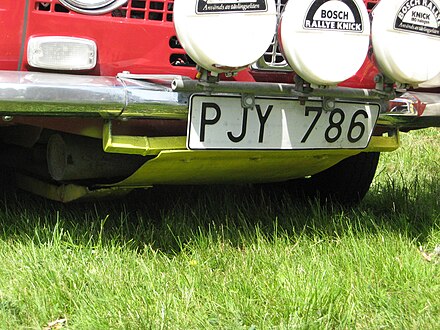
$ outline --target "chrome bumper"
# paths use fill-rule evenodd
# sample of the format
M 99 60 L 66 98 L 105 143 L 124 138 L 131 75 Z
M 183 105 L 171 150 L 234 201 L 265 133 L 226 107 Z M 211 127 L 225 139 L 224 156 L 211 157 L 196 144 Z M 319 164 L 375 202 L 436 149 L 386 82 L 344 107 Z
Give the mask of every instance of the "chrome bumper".
M 0 116 L 58 116 L 67 117 L 71 116 L 80 117 L 117 117 L 122 115 L 126 117 L 136 117 L 187 118 L 187 98 L 182 94 L 176 93 L 171 90 L 171 83 L 175 76 L 142 76 L 142 80 L 120 77 L 89 76 L 45 73 L 0 71 Z
M 440 127 L 440 94 L 435 93 L 417 92 L 412 91 L 403 94 L 399 97 L 389 101 L 388 109 L 384 113 L 380 114 L 377 124 L 378 126 L 393 127 L 403 130 L 407 130 L 431 127 Z
M 216 83 L 205 83 L 178 76 L 152 75 L 135 75 L 123 74 L 116 77 L 90 76 L 28 72 L 0 71 L 0 116 L 49 116 L 68 117 L 141 118 L 186 119 L 188 110 L 188 99 L 190 94 L 195 92 L 212 93 L 237 93 L 246 96 L 250 95 L 300 98 L 315 97 L 326 99 L 355 99 L 360 101 L 388 103 L 378 120 L 378 126 L 405 129 L 412 129 L 428 127 L 440 127 L 440 94 L 416 92 L 408 92 L 388 102 L 390 95 L 376 90 L 341 88 L 316 89 L 312 91 L 298 91 L 293 84 L 224 82 Z

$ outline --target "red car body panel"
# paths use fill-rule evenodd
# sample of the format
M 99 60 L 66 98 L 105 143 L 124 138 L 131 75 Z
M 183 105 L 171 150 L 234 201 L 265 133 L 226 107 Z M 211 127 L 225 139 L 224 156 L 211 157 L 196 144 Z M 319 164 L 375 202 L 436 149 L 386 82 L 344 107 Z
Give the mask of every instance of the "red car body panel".
M 0 45 L 0 69 L 30 71 L 37 70 L 28 66 L 26 52 L 26 48 L 29 38 L 40 36 L 72 36 L 90 39 L 96 42 L 98 49 L 98 63 L 95 69 L 85 72 L 76 72 L 95 75 L 114 76 L 120 72 L 127 71 L 137 74 L 173 74 L 186 76 L 194 78 L 197 72 L 194 65 L 185 65 L 185 52 L 178 44 L 172 18 L 173 0 L 143 1 L 130 1 L 119 11 L 97 16 L 81 14 L 66 10 L 57 0 L 31 0 L 23 1 L 3 0 L 0 5 L 0 23 L 7 28 L 2 31 L 3 36 Z M 363 66 L 355 76 L 342 83 L 340 86 L 360 88 L 375 88 L 374 78 L 378 71 L 368 57 Z M 242 81 L 263 81 L 292 82 L 293 75 L 280 72 L 255 72 L 251 70 L 237 75 L 234 79 Z M 370 10 L 378 1 L 365 1 L 367 6 Z
M 5 0 L 0 1 L 0 26 L 2 27 L 0 31 L 0 70 L 17 70 L 20 57 L 20 49 L 24 25 L 25 5 L 25 1 Z

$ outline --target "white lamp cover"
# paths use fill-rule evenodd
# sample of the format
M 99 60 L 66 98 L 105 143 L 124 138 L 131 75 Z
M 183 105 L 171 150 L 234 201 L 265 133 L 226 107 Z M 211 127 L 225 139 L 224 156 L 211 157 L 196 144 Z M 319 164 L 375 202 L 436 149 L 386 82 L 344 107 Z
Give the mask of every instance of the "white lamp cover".
M 377 63 L 382 72 L 390 78 L 400 83 L 417 84 L 430 80 L 437 76 L 440 72 L 440 0 L 381 0 L 373 11 L 372 30 L 372 44 Z
M 432 79 L 429 80 L 425 82 L 419 84 L 418 86 L 424 88 L 431 88 L 440 87 L 440 73 Z
M 367 55 L 370 35 L 370 22 L 368 12 L 362 0 L 289 0 L 283 13 L 279 35 L 284 55 L 289 64 L 302 78 L 311 83 L 319 85 L 335 85 L 355 75 L 362 65 Z
M 175 0 L 173 12 L 176 31 L 179 42 L 191 58 L 202 67 L 212 72 L 229 72 L 238 71 L 257 61 L 265 52 L 271 44 L 275 33 L 277 20 L 275 0 Z

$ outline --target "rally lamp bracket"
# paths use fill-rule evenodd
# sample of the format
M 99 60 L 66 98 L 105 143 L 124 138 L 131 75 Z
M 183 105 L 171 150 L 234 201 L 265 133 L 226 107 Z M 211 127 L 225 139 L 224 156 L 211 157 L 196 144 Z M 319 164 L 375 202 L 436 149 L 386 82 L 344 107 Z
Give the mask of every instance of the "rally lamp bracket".
M 381 73 L 380 73 L 375 76 L 374 80 L 376 84 L 376 90 L 381 91 L 386 93 L 390 93 L 394 91 L 394 87 L 396 83 L 394 81 L 383 74 Z
M 244 93 L 241 95 L 241 99 L 242 107 L 245 109 L 253 109 L 255 105 L 255 96 L 254 94 L 250 94 Z
M 198 72 L 196 76 L 197 79 L 202 83 L 216 83 L 220 81 L 220 77 L 218 73 L 207 70 L 202 67 L 198 66 L 197 65 L 197 70 Z
M 245 100 L 251 95 L 258 95 L 264 97 L 292 97 L 306 101 L 309 97 L 319 98 L 323 98 L 327 100 L 328 108 L 331 108 L 332 100 L 340 99 L 364 101 L 385 101 L 395 98 L 395 93 L 394 89 L 387 89 L 383 90 L 340 87 L 339 86 L 313 89 L 306 86 L 299 86 L 299 90 L 297 84 L 279 83 L 255 82 L 221 81 L 213 82 L 198 80 L 194 80 L 187 77 L 179 76 L 172 81 L 171 87 L 173 91 L 177 92 L 194 93 L 203 93 L 210 94 L 214 93 L 221 94 L 237 94 L 242 95 L 242 99 Z

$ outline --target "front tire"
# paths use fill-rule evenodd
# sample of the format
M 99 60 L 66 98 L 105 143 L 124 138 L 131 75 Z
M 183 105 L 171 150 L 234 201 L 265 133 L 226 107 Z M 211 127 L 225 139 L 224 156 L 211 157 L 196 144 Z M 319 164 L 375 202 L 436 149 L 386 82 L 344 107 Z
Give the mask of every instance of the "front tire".
M 295 189 L 299 189 L 308 197 L 317 198 L 322 202 L 334 202 L 346 205 L 351 205 L 359 203 L 365 196 L 369 189 L 377 168 L 380 154 L 381 153 L 376 152 L 372 153 L 361 153 L 345 159 L 331 167 L 306 179 L 292 180 L 293 186 L 298 185 Z

